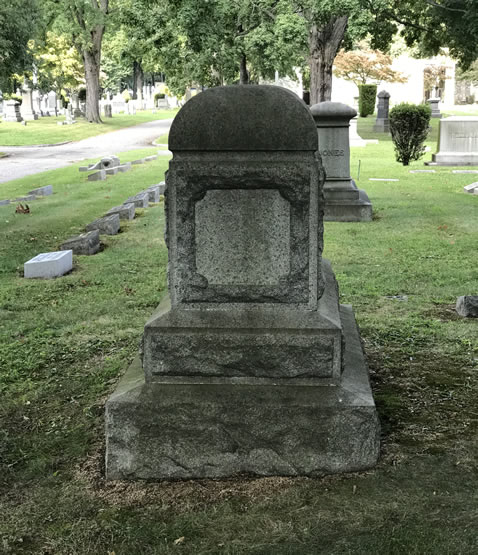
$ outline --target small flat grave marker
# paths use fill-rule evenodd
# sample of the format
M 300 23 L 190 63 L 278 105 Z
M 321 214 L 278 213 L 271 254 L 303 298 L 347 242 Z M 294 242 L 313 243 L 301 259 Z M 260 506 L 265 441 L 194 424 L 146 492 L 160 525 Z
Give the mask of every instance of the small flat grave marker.
M 410 170 L 409 174 L 410 173 L 412 174 L 427 173 L 436 173 L 436 170 Z
M 72 250 L 66 250 L 64 251 L 59 251 L 39 254 L 25 263 L 24 266 L 24 278 L 43 278 L 47 279 L 61 276 L 70 271 L 73 265 Z
M 398 182 L 399 180 L 400 179 L 390 178 L 369 178 L 369 181 L 373 181 L 390 182 Z
M 473 194 L 478 188 L 478 182 L 475 182 L 471 184 L 464 187 L 464 191 Z
M 452 173 L 455 174 L 478 174 L 478 170 L 452 170 Z

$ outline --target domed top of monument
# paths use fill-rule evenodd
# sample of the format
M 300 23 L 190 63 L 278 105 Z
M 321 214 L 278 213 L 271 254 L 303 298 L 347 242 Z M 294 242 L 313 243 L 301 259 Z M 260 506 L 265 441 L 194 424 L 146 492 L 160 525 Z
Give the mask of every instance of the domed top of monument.
M 305 103 L 290 91 L 281 87 L 261 85 L 234 85 L 208 89 L 189 100 L 181 109 L 173 121 L 169 136 L 169 150 L 173 151 L 316 151 L 318 147 L 317 133 L 315 123 Z

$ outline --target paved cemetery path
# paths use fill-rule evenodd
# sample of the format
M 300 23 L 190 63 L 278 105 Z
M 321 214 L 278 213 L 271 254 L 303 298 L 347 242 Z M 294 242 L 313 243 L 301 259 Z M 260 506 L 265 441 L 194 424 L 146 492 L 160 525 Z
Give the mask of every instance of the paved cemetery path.
M 0 151 L 8 155 L 0 159 L 0 183 L 30 175 L 48 170 L 57 169 L 85 159 L 98 158 L 112 154 L 119 154 L 126 151 L 151 146 L 152 141 L 161 135 L 168 132 L 173 119 L 162 119 L 92 137 L 79 141 L 57 146 L 17 147 L 0 146 Z M 164 155 L 169 155 L 168 150 L 158 152 Z

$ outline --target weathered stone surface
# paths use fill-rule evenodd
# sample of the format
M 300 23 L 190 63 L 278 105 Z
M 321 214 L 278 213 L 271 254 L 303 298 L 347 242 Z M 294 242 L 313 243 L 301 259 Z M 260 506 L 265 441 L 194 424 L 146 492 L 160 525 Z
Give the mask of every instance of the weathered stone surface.
M 124 204 L 130 203 L 134 204 L 136 208 L 147 208 L 149 205 L 149 193 L 145 192 L 143 192 L 131 197 L 130 197 L 126 200 Z
M 151 155 L 144 158 L 146 159 L 143 159 L 147 162 L 152 161 L 158 158 L 158 155 Z
M 155 203 L 159 202 L 160 198 L 160 189 L 159 185 L 157 186 L 152 186 L 148 188 L 145 192 L 148 192 L 149 202 Z
M 78 255 L 92 255 L 98 253 L 100 246 L 100 241 L 99 230 L 92 230 L 92 231 L 72 237 L 60 245 L 60 250 L 72 250 L 73 254 Z
M 252 87 L 244 86 L 238 87 L 234 85 L 229 87 L 218 87 L 206 90 L 207 96 L 202 93 L 192 98 L 184 106 L 177 115 L 170 130 L 168 143 L 170 151 L 293 151 L 308 150 L 311 144 L 315 144 L 316 138 L 312 136 L 311 129 L 303 113 L 308 107 L 301 101 L 292 104 L 290 97 L 298 98 L 290 91 L 280 87 L 270 86 Z M 259 121 L 267 121 L 267 125 L 258 125 Z M 204 125 L 209 121 L 214 121 L 214 125 Z
M 117 234 L 120 228 L 120 216 L 116 213 L 98 219 L 92 222 L 86 226 L 86 231 L 99 230 L 100 234 L 113 235 Z
M 88 176 L 88 181 L 106 180 L 106 171 L 104 170 L 98 170 L 100 171 L 96 171 Z
M 61 276 L 68 272 L 72 269 L 72 251 L 69 250 L 54 252 L 42 253 L 27 261 L 24 265 L 24 278 L 52 278 Z
M 169 294 L 145 327 L 142 345 L 142 370 L 135 365 L 106 404 L 106 471 L 108 479 L 123 478 L 169 479 L 203 477 L 223 477 L 243 473 L 263 475 L 312 475 L 368 468 L 376 462 L 379 449 L 379 428 L 358 333 L 351 308 L 339 308 L 337 283 L 329 264 L 322 260 L 323 173 L 316 154 L 318 143 L 316 127 L 310 112 L 296 96 L 277 87 L 239 86 L 205 90 L 182 107 L 169 132 L 173 158 L 168 169 L 165 193 L 166 238 L 169 254 Z
M 471 296 L 462 296 L 457 299 L 456 308 L 457 313 L 462 316 L 467 317 L 478 318 L 478 295 L 473 295 Z
M 107 215 L 119 214 L 120 219 L 132 220 L 135 216 L 135 207 L 134 203 L 125 203 L 125 204 L 112 208 L 108 210 Z
M 112 108 L 111 104 L 105 104 L 104 107 L 104 113 L 105 117 L 111 118 L 112 116 Z
M 143 159 L 138 159 L 131 162 L 131 164 L 136 165 L 140 164 L 144 164 L 145 162 L 145 158 L 141 158 Z
M 478 165 L 478 117 L 470 116 L 453 116 L 440 120 L 439 126 L 438 152 L 432 155 L 432 163 L 438 165 L 461 166 Z
M 295 308 L 282 307 L 279 315 L 276 308 L 253 308 L 247 307 L 226 311 L 219 306 L 205 311 L 200 308 L 191 308 L 186 311 L 171 306 L 169 296 L 165 297 L 157 312 L 145 326 L 143 341 L 143 363 L 147 381 L 177 381 L 188 383 L 210 381 L 259 382 L 263 379 L 275 379 L 281 382 L 308 383 L 317 378 L 327 378 L 334 383 L 340 381 L 342 353 L 342 331 L 340 321 L 337 284 L 329 263 L 323 260 L 322 274 L 325 282 L 325 291 L 319 302 L 317 311 L 305 311 Z
M 0 206 L 6 205 L 10 204 L 10 200 L 8 199 L 2 199 L 4 200 L 0 200 Z
M 324 196 L 325 202 L 324 221 L 372 221 L 372 206 L 366 192 L 358 189 L 350 175 L 349 121 L 358 114 L 354 109 L 344 104 L 335 102 L 322 102 L 311 107 L 310 109 L 316 123 L 318 135 L 319 151 L 326 175 L 324 186 Z
M 116 167 L 112 167 L 105 170 L 107 175 L 116 175 L 118 172 L 118 167 L 114 166 Z
M 342 380 L 339 386 L 322 385 L 306 387 L 276 383 L 257 386 L 247 383 L 207 383 L 187 384 L 145 383 L 139 360 L 133 364 L 106 405 L 106 433 L 107 449 L 106 470 L 108 479 L 167 479 L 218 478 L 242 474 L 267 475 L 300 475 L 319 476 L 323 474 L 363 470 L 375 466 L 379 453 L 380 430 L 358 333 L 351 308 L 344 306 L 341 310 L 345 334 L 345 366 Z
M 13 201 L 17 202 L 30 202 L 36 200 L 36 195 L 32 194 L 29 194 L 24 196 L 18 197 Z
M 46 186 L 40 187 L 33 190 L 28 193 L 31 195 L 44 196 L 48 196 L 53 194 L 53 189 L 52 185 L 48 185 Z

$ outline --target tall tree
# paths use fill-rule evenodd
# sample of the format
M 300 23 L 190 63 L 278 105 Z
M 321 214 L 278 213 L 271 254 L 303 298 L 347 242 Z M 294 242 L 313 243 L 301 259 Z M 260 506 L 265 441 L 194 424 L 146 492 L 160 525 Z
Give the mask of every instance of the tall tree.
M 20 74 L 32 68 L 32 60 L 31 53 L 28 46 L 28 42 L 34 35 L 39 16 L 36 0 L 7 0 L 0 3 L 0 89 L 6 91 L 11 89 L 10 77 L 15 73 Z
M 82 57 L 85 71 L 86 93 L 86 119 L 91 122 L 101 123 L 99 106 L 100 86 L 100 68 L 102 43 L 109 12 L 109 0 L 43 0 L 43 6 L 51 24 L 59 33 L 68 35 Z

